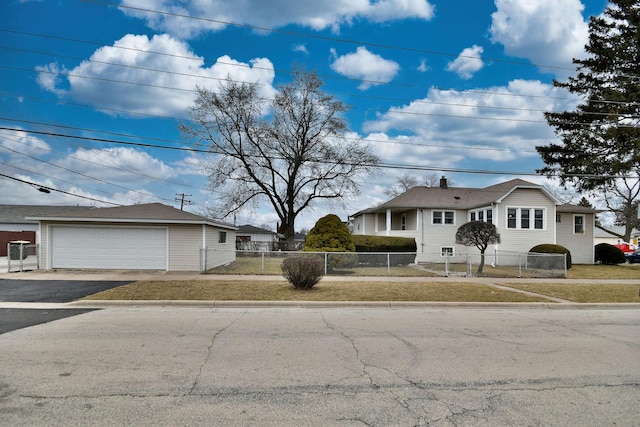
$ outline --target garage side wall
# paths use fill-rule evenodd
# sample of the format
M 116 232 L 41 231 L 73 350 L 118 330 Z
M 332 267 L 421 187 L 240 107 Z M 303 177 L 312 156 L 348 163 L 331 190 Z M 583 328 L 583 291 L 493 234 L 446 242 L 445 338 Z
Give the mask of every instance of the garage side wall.
M 169 228 L 169 271 L 199 271 L 200 257 L 200 250 L 202 243 L 202 225 L 171 225 Z
M 205 229 L 205 242 L 207 251 L 207 268 L 209 269 L 235 261 L 236 257 L 235 247 L 236 233 L 234 230 L 224 229 L 220 229 L 216 227 L 206 226 Z

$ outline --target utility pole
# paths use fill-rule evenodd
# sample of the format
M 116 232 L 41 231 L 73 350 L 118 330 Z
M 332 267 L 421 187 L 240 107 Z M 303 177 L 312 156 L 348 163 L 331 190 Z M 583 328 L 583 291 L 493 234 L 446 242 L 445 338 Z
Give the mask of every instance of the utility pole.
M 180 209 L 182 212 L 185 202 L 186 204 L 190 204 L 192 203 L 191 201 L 186 199 L 186 197 L 188 197 L 193 196 L 190 194 L 180 193 L 176 193 L 176 196 L 180 196 L 175 198 L 176 201 L 180 201 L 181 204 Z

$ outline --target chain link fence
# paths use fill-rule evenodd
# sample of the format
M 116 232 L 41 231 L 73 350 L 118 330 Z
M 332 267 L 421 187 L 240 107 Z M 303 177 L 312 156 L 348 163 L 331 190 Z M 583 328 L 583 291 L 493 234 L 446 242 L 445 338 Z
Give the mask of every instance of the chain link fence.
M 293 256 L 312 256 L 320 258 L 324 263 L 326 275 L 379 276 L 412 277 L 470 277 L 479 276 L 484 277 L 545 278 L 566 278 L 567 274 L 565 254 L 548 254 L 505 252 L 486 253 L 482 272 L 477 272 L 481 261 L 481 255 L 464 253 L 446 256 L 439 254 L 420 254 L 420 259 L 429 259 L 434 261 L 416 263 L 417 253 L 342 252 L 236 251 L 236 260 L 220 267 L 204 270 L 210 274 L 235 274 L 282 275 L 281 264 L 285 258 Z

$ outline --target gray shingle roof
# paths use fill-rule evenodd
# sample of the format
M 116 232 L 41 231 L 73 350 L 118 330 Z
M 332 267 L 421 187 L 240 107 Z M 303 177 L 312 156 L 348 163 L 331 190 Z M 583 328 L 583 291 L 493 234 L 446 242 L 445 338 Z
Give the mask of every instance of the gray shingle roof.
M 64 212 L 60 214 L 39 215 L 35 215 L 30 219 L 41 220 L 74 221 L 79 221 L 96 222 L 100 221 L 113 222 L 138 222 L 161 223 L 181 223 L 206 224 L 236 230 L 235 226 L 212 220 L 202 216 L 187 212 L 159 203 L 143 204 L 118 207 L 97 208 L 87 209 L 69 212 Z
M 419 186 L 411 188 L 404 193 L 376 207 L 358 213 L 368 213 L 389 209 L 396 210 L 408 208 L 436 208 L 459 209 L 469 209 L 486 206 L 503 198 L 516 188 L 530 188 L 543 189 L 543 187 L 520 179 L 515 179 L 509 181 L 484 188 L 447 187 L 449 188 Z
M 237 234 L 239 235 L 246 234 L 264 234 L 273 235 L 277 234 L 273 232 L 265 229 L 246 224 L 247 225 L 240 225 L 238 228 Z
M 37 223 L 37 220 L 27 220 L 26 217 L 30 217 L 46 215 L 56 215 L 65 214 L 76 211 L 83 211 L 91 208 L 87 206 L 60 206 L 38 205 L 0 205 L 0 223 Z

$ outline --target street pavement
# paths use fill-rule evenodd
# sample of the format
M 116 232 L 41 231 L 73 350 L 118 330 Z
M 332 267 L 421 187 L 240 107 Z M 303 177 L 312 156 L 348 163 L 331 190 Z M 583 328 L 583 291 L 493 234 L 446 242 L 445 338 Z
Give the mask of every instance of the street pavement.
M 505 425 L 534 426 L 637 426 L 640 418 L 640 310 L 553 310 L 522 308 L 454 308 L 442 307 L 364 308 L 342 307 L 256 307 L 218 308 L 138 306 L 134 303 L 90 312 L 0 335 L 0 426 L 181 426 L 490 426 Z

